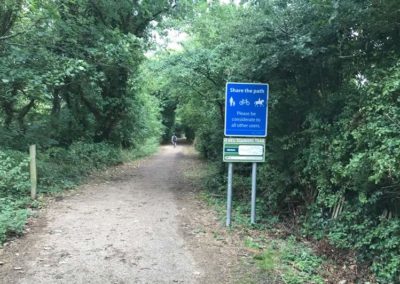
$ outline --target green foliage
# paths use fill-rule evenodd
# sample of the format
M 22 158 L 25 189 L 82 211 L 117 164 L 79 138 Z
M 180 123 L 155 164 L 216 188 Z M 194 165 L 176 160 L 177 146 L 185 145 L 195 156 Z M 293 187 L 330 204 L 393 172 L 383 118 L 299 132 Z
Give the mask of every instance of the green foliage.
M 172 8 L 170 1 L 99 1 L 77 0 L 54 1 L 6 0 L 0 6 L 0 198 L 4 198 L 0 208 L 0 238 L 2 242 L 7 235 L 21 232 L 26 215 L 24 209 L 30 202 L 20 203 L 29 193 L 29 180 L 25 150 L 30 143 L 38 146 L 38 188 L 40 193 L 53 192 L 72 187 L 94 170 L 117 164 L 126 159 L 153 151 L 163 129 L 159 120 L 161 108 L 158 98 L 143 91 L 144 82 L 139 81 L 139 68 L 143 60 L 148 35 L 147 28 L 150 22 L 168 14 Z
M 11 195 L 23 195 L 27 193 L 30 187 L 29 178 L 28 165 L 28 161 L 27 156 L 22 153 L 14 151 L 0 151 L 0 197 Z
M 69 149 L 59 148 L 51 148 L 44 152 L 38 155 L 38 185 L 42 193 L 43 192 L 51 192 L 58 191 L 75 186 L 82 178 L 88 175 L 92 171 L 101 169 L 107 166 L 118 164 L 122 162 L 122 157 L 121 150 L 116 148 L 111 145 L 104 143 L 89 144 L 87 143 L 78 142 L 71 145 Z
M 195 9 L 196 18 L 181 22 L 173 27 L 190 35 L 181 51 L 162 53 L 153 59 L 153 69 L 163 77 L 163 88 L 178 101 L 177 113 L 194 130 L 196 147 L 208 160 L 221 161 L 224 113 L 224 89 L 226 81 L 251 82 L 266 82 L 270 84 L 269 126 L 266 155 L 266 162 L 259 167 L 258 188 L 260 220 L 272 216 L 286 220 L 293 217 L 295 223 L 303 226 L 304 233 L 319 238 L 327 238 L 337 246 L 356 250 L 360 260 L 371 264 L 371 268 L 382 283 L 396 283 L 400 277 L 398 268 L 400 231 L 397 226 L 400 214 L 399 200 L 400 114 L 400 72 L 399 27 L 390 23 L 390 19 L 399 18 L 399 1 L 346 1 L 275 0 L 271 1 L 250 1 L 238 6 L 212 3 L 198 5 Z M 234 192 L 237 199 L 248 197 L 246 166 L 237 166 L 235 172 Z M 224 168 L 222 164 L 208 183 L 214 194 L 222 194 L 225 190 Z
M 321 273 L 320 268 L 323 260 L 314 254 L 310 249 L 296 241 L 293 237 L 286 240 L 279 240 L 269 241 L 267 246 L 263 251 L 263 252 L 255 256 L 256 261 L 260 268 L 268 273 L 274 272 L 280 275 L 281 278 L 284 283 L 292 284 L 309 283 L 324 283 L 324 279 L 319 274 Z M 252 246 L 258 245 L 259 246 L 265 246 L 252 242 Z
M 139 93 L 142 89 L 138 80 L 140 65 L 144 59 L 148 24 L 169 13 L 173 6 L 167 1 L 142 1 L 138 3 L 126 0 L 122 1 L 92 1 L 84 0 L 72 1 L 68 0 L 57 3 L 42 1 L 23 1 L 7 1 L 0 9 L 0 22 L 4 22 L 6 30 L 0 30 L 0 132 L 0 136 L 4 138 L 4 144 L 11 148 L 23 150 L 27 144 L 35 143 L 44 147 L 59 146 L 67 147 L 75 141 L 96 142 L 105 142 L 129 148 L 141 144 L 147 139 L 159 136 L 161 131 L 158 121 L 159 103 L 149 95 Z
M 128 162 L 144 157 L 150 156 L 150 155 L 155 153 L 159 148 L 159 139 L 155 137 L 147 140 L 141 145 L 137 146 L 137 148 L 131 149 L 122 149 L 121 157 L 123 162 Z
M 145 59 L 145 50 L 149 43 L 149 22 L 158 21 L 167 15 L 184 13 L 190 5 L 190 1 L 181 1 L 179 9 L 172 11 L 176 5 L 164 0 L 150 1 L 102 1 L 75 0 L 55 1 L 5 0 L 0 6 L 0 198 L 2 198 L 0 210 L 0 241 L 10 234 L 20 233 L 26 218 L 25 207 L 35 204 L 23 201 L 29 194 L 29 181 L 26 150 L 28 145 L 36 144 L 38 148 L 38 188 L 40 193 L 57 192 L 74 186 L 92 171 L 155 152 L 163 129 L 160 119 L 163 105 L 161 99 L 147 90 L 147 82 L 141 79 L 140 66 Z
M 7 198 L 0 198 L 0 245 L 7 239 L 5 238 L 9 236 L 22 234 L 28 215 L 28 211 L 24 208 L 26 203 L 19 201 L 15 201 L 11 199 Z
M 356 248 L 361 252 L 359 256 L 362 260 L 371 262 L 371 268 L 375 273 L 379 283 L 390 283 L 390 279 L 397 279 L 398 275 L 400 243 L 400 239 L 398 234 L 400 223 L 398 219 L 387 219 L 383 217 L 377 220 L 365 219 L 361 214 L 361 210 L 358 210 L 359 214 L 344 212 L 338 221 L 328 223 L 329 227 L 329 239 L 335 244 L 340 247 L 347 248 Z M 356 240 L 351 236 L 359 236 Z M 351 221 L 354 225 L 350 226 Z
M 30 185 L 29 180 L 28 159 L 26 154 L 15 151 L 7 150 L 0 150 L 0 245 L 8 236 L 21 234 L 25 225 L 26 220 L 28 216 L 28 212 L 25 208 L 27 202 L 25 197 L 29 194 Z
M 59 182 L 68 188 L 76 183 L 79 177 L 110 162 L 116 163 L 123 159 L 114 147 L 135 148 L 163 136 L 163 141 L 169 141 L 172 131 L 185 130 L 204 157 L 215 162 L 221 161 L 224 114 L 224 88 L 227 81 L 252 82 L 269 82 L 271 91 L 270 98 L 266 162 L 259 167 L 258 188 L 260 220 L 273 215 L 274 220 L 292 218 L 303 227 L 304 233 L 320 238 L 327 238 L 336 246 L 358 250 L 359 260 L 368 261 L 382 284 L 399 280 L 398 262 L 399 256 L 400 140 L 400 67 L 400 35 L 398 22 L 399 1 L 350 1 L 294 0 L 246 1 L 240 5 L 182 1 L 176 7 L 168 1 L 106 1 L 70 0 L 60 1 L 4 1 L 0 9 L 0 136 L 2 147 L 24 151 L 28 144 L 34 143 L 44 150 L 39 168 L 44 174 L 40 184 L 51 192 Z M 180 16 L 178 21 L 171 18 L 153 28 L 164 34 L 173 29 L 187 34 L 189 38 L 179 51 L 160 51 L 143 65 L 145 47 L 151 46 L 149 23 L 166 15 Z M 4 159 L 0 164 L 1 173 L 12 173 L 0 181 L 2 194 L 21 194 L 25 191 L 22 159 Z M 246 166 L 238 166 L 235 181 L 235 198 L 240 199 L 248 195 L 248 174 Z M 214 194 L 221 195 L 225 190 L 224 165 L 220 162 L 208 183 Z M 239 211 L 247 212 L 247 207 L 240 206 Z

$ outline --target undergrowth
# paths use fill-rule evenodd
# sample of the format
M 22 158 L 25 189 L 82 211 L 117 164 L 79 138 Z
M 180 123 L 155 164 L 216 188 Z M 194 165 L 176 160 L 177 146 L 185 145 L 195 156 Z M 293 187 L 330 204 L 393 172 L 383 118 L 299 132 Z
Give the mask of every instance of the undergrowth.
M 324 282 L 322 266 L 325 260 L 315 254 L 312 249 L 305 244 L 299 241 L 293 236 L 279 238 L 267 236 L 267 229 L 272 229 L 277 222 L 276 218 L 271 218 L 269 221 L 263 220 L 261 224 L 253 225 L 250 224 L 250 204 L 239 200 L 233 200 L 232 221 L 230 230 L 239 230 L 244 232 L 244 245 L 254 252 L 253 258 L 259 270 L 259 275 L 251 275 L 250 278 L 245 277 L 245 283 L 251 283 L 256 279 L 263 281 L 264 274 L 266 279 L 275 283 L 285 283 L 289 284 L 312 283 L 318 284 Z M 225 178 L 214 174 L 219 170 L 218 165 L 212 164 L 205 164 L 197 168 L 188 170 L 185 174 L 195 184 L 200 184 L 202 189 L 200 196 L 208 205 L 216 209 L 221 223 L 225 223 L 226 213 L 226 192 L 224 187 L 221 187 Z M 248 232 L 255 229 L 261 234 L 265 236 L 257 239 L 252 238 Z
M 323 259 L 315 255 L 313 251 L 305 245 L 300 243 L 292 236 L 286 239 L 262 240 L 255 241 L 250 238 L 246 239 L 245 245 L 252 248 L 257 247 L 261 249 L 261 252 L 255 255 L 254 257 L 259 268 L 268 274 L 270 273 L 279 276 L 283 282 L 289 284 L 312 283 L 324 283 L 324 278 L 320 275 L 322 271 L 321 266 L 323 262 Z
M 260 271 L 260 275 L 254 277 L 261 280 L 264 274 L 268 275 L 268 279 L 276 279 L 276 283 L 296 284 L 305 283 L 316 283 L 314 284 L 324 283 L 323 272 L 321 266 L 324 260 L 315 254 L 311 248 L 300 242 L 292 235 L 287 238 L 275 238 L 271 239 L 271 237 L 254 240 L 249 236 L 244 239 L 244 245 L 249 248 L 260 251 L 253 256 Z M 267 230 L 272 224 L 266 224 L 250 225 L 250 217 L 249 206 L 240 202 L 233 202 L 232 219 L 231 230 L 240 230 L 245 232 L 249 229 L 256 229 L 262 234 L 267 235 Z M 226 203 L 225 199 L 217 197 L 207 192 L 202 192 L 201 195 L 206 202 L 217 210 L 221 223 L 225 223 L 226 207 Z

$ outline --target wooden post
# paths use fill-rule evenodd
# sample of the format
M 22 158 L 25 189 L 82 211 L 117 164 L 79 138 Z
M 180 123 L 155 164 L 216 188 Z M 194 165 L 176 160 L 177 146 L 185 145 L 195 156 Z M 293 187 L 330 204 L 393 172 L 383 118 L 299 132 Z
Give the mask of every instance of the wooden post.
M 29 149 L 30 155 L 30 168 L 31 188 L 31 197 L 32 199 L 36 199 L 37 189 L 37 178 L 36 159 L 36 145 L 31 145 Z

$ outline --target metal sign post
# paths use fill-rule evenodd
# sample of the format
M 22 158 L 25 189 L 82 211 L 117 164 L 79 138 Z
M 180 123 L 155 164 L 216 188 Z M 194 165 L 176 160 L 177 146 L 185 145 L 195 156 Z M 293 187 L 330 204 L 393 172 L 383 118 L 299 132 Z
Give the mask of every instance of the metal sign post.
M 230 226 L 231 220 L 232 199 L 232 186 L 233 168 L 233 163 L 228 163 L 228 179 L 227 198 L 227 211 L 226 226 Z
M 256 183 L 257 167 L 257 163 L 253 162 L 255 163 L 252 163 L 252 183 L 251 202 L 251 224 L 255 224 L 256 218 Z
M 232 192 L 233 162 L 252 162 L 251 206 L 251 224 L 255 224 L 256 220 L 256 190 L 257 162 L 265 162 L 265 140 L 256 137 L 261 137 L 265 138 L 267 135 L 267 128 L 268 106 L 269 88 L 268 84 L 250 83 L 240 83 L 228 82 L 226 85 L 225 110 L 225 117 L 224 134 L 229 137 L 224 139 L 223 161 L 228 163 L 227 205 L 227 209 L 226 226 L 230 226 L 231 222 L 232 200 Z

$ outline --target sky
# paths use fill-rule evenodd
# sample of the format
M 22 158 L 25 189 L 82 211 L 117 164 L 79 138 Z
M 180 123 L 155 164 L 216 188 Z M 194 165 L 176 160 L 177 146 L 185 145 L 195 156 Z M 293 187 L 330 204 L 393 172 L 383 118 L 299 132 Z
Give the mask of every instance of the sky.
M 158 45 L 166 47 L 167 49 L 174 50 L 179 50 L 183 49 L 181 43 L 185 41 L 188 37 L 189 36 L 185 33 L 175 30 L 169 30 L 167 31 L 167 35 L 166 37 L 162 37 L 157 31 L 153 31 L 152 36 L 154 40 Z M 232 2 L 236 5 L 240 4 L 241 0 L 219 0 L 220 4 L 229 4 Z M 154 54 L 154 51 L 151 51 L 146 55 L 151 56 Z M 218 0 L 207 0 L 208 4 L 214 1 L 218 1 Z M 158 25 L 155 21 L 154 26 Z
M 220 0 L 220 3 L 225 4 L 229 4 L 232 0 Z M 233 1 L 235 5 L 239 5 L 240 4 L 240 0 L 235 0 Z M 208 0 L 209 2 L 213 0 Z

